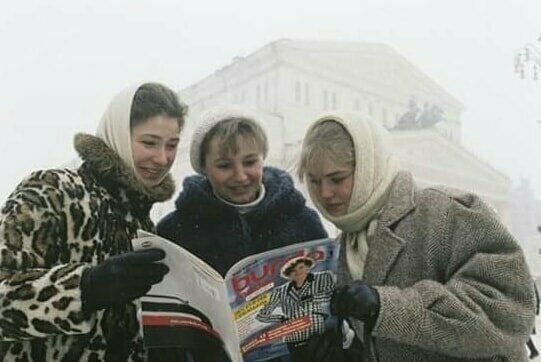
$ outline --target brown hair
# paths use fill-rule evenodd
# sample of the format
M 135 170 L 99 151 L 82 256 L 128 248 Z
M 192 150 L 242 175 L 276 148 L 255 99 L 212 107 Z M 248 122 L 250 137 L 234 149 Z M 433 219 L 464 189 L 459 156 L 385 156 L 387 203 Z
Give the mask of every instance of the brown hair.
M 134 96 L 130 114 L 130 129 L 141 123 L 146 122 L 149 118 L 162 115 L 177 119 L 180 130 L 183 128 L 188 107 L 180 102 L 176 93 L 169 88 L 159 83 L 146 83 L 139 87 Z

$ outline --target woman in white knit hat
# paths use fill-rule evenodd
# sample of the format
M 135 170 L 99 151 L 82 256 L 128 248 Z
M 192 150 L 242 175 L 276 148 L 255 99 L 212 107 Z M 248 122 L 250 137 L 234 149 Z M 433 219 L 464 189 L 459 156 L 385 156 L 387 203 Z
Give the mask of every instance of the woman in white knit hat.
M 144 83 L 124 90 L 115 96 L 104 113 L 95 136 L 86 134 L 76 134 L 74 145 L 83 163 L 78 169 L 53 169 L 36 171 L 23 180 L 12 193 L 0 212 L 0 293 L 2 300 L 0 311 L 0 361 L 141 361 L 147 359 L 137 316 L 138 298 L 143 295 L 168 272 L 167 266 L 157 262 L 165 257 L 162 250 L 131 251 L 131 239 L 135 237 L 137 229 L 154 230 L 148 214 L 152 204 L 170 198 L 174 191 L 174 184 L 168 172 L 174 161 L 186 110 L 172 90 L 160 84 Z
M 223 275 L 235 263 L 246 256 L 298 242 L 323 238 L 327 236 L 317 213 L 305 205 L 305 199 L 295 187 L 289 174 L 277 168 L 264 166 L 268 145 L 266 134 L 254 115 L 244 110 L 229 108 L 212 110 L 201 117 L 191 143 L 190 158 L 192 166 L 198 175 L 187 177 L 183 183 L 183 189 L 176 201 L 176 210 L 163 218 L 158 225 L 158 233 L 186 248 L 212 266 Z
M 369 361 L 526 361 L 525 346 L 534 319 L 535 301 L 533 283 L 521 249 L 490 208 L 474 194 L 442 187 L 418 188 L 409 172 L 401 171 L 390 149 L 390 138 L 386 130 L 361 115 L 337 112 L 319 117 L 307 131 L 302 148 L 299 176 L 307 180 L 310 195 L 319 211 L 342 231 L 339 239 L 342 245 L 339 259 L 338 288 L 331 298 L 331 313 L 347 319 L 356 331 L 357 338 L 364 340 L 364 360 Z M 312 340 L 309 347 L 312 361 L 348 360 L 347 351 L 324 342 L 330 340 L 341 341 L 332 330 Z

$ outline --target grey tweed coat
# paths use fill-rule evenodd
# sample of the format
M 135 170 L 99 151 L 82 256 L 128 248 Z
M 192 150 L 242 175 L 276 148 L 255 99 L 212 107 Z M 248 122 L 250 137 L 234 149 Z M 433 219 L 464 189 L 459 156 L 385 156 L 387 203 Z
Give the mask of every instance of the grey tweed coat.
M 369 248 L 363 280 L 375 287 L 380 295 L 380 312 L 367 343 L 368 361 L 527 361 L 525 345 L 534 323 L 535 301 L 533 282 L 520 247 L 486 204 L 473 194 L 445 188 L 416 189 L 410 173 L 400 172 L 393 183 L 388 202 L 383 208 L 375 234 L 368 242 Z M 338 286 L 351 281 L 344 253 L 339 259 Z M 362 336 L 362 323 L 352 319 L 357 335 Z

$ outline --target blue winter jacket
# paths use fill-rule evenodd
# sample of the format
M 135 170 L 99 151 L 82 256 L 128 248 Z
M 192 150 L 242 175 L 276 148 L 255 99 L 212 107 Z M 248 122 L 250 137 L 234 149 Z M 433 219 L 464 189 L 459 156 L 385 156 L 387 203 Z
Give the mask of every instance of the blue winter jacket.
M 176 201 L 176 210 L 165 216 L 157 225 L 158 234 L 177 243 L 208 263 L 224 276 L 232 265 L 246 256 L 298 242 L 328 237 L 319 216 L 315 211 L 307 207 L 303 195 L 295 189 L 293 181 L 289 174 L 277 168 L 265 167 L 263 177 L 266 192 L 263 200 L 248 213 L 240 214 L 236 208 L 226 204 L 216 198 L 206 177 L 199 175 L 187 177 L 183 183 L 183 189 Z

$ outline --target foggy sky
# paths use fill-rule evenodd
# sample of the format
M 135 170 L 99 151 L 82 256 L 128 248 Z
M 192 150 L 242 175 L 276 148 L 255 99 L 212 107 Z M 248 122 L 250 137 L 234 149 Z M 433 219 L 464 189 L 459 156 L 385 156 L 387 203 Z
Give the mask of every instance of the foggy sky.
M 23 176 L 36 169 L 57 166 L 74 157 L 72 138 L 76 132 L 94 132 L 101 114 L 112 95 L 124 87 L 140 80 L 160 81 L 178 90 L 197 81 L 230 62 L 234 56 L 245 56 L 270 42 L 281 38 L 386 43 L 394 48 L 464 104 L 466 109 L 462 116 L 464 142 L 466 147 L 516 181 L 523 177 L 531 179 L 537 195 L 541 196 L 541 145 L 538 141 L 541 131 L 541 82 L 518 79 L 513 72 L 514 53 L 526 43 L 535 41 L 540 32 L 541 1 L 496 1 L 456 0 L 451 2 L 410 0 L 406 1 L 243 1 L 112 1 L 102 2 L 57 0 L 35 1 L 0 3 L 0 149 L 3 165 L 0 181 L 0 204 Z

